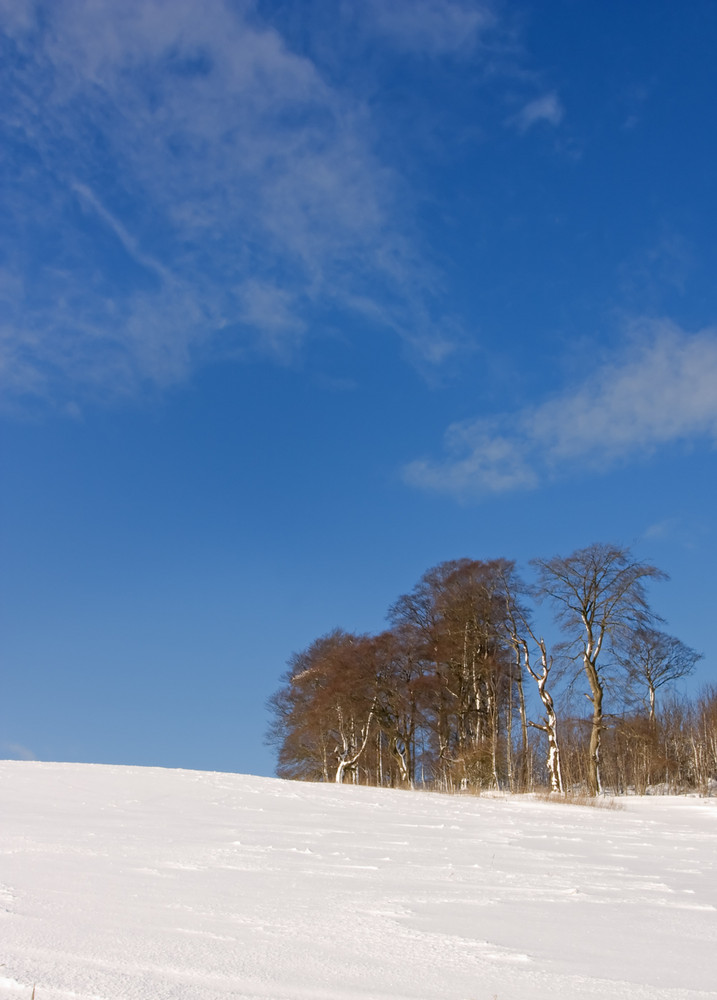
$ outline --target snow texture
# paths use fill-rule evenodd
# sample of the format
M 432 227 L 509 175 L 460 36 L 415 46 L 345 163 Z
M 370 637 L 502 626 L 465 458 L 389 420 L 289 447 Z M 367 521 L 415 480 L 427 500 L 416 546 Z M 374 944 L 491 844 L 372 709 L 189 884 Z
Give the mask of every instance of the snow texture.
M 717 996 L 717 800 L 696 797 L 628 799 L 621 811 L 555 804 L 526 797 L 471 797 L 299 783 L 236 775 L 147 768 L 18 762 L 0 762 L 0 998 L 36 1000 L 437 1000 L 693 1000 Z

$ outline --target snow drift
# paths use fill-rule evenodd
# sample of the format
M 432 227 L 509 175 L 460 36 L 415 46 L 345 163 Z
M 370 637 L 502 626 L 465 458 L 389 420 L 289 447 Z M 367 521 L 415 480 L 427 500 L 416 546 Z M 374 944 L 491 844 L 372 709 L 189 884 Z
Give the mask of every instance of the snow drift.
M 298 783 L 236 775 L 115 766 L 1 762 L 0 773 L 0 998 L 29 998 L 36 983 L 36 1000 L 360 1000 L 579 1000 L 583 998 L 691 1000 L 717 996 L 717 800 L 692 798 L 628 799 L 620 811 L 554 804 L 528 798 L 470 797 Z

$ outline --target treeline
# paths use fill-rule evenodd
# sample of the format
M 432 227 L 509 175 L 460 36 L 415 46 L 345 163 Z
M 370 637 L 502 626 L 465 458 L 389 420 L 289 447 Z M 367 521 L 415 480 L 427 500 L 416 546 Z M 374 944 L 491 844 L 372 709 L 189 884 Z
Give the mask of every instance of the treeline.
M 665 578 L 656 567 L 636 561 L 628 549 L 596 544 L 567 556 L 532 562 L 536 581 L 530 588 L 521 579 L 512 560 L 461 560 L 443 563 L 426 572 L 411 592 L 398 598 L 388 612 L 389 629 L 377 635 L 359 635 L 336 629 L 292 656 L 280 688 L 269 702 L 273 718 L 268 739 L 277 749 L 277 774 L 285 778 L 395 786 L 420 784 L 448 790 L 502 788 L 520 792 L 547 785 L 552 791 L 622 792 L 660 787 L 671 790 L 704 789 L 717 775 L 717 687 L 692 700 L 657 697 L 675 681 L 692 673 L 701 655 L 659 629 L 661 621 L 649 606 L 646 585 Z M 549 647 L 536 624 L 537 609 L 547 602 L 563 639 Z M 571 709 L 577 699 L 589 707 L 588 716 Z

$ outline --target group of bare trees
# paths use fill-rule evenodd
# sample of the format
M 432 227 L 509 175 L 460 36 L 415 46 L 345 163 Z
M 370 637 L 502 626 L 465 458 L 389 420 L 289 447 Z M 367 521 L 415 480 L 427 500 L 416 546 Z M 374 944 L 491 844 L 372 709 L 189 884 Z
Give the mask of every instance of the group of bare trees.
M 389 628 L 378 635 L 359 635 L 336 629 L 291 658 L 280 688 L 271 699 L 272 723 L 269 738 L 278 751 L 277 774 L 289 778 L 388 785 L 424 784 L 445 789 L 499 787 L 522 791 L 546 784 L 556 793 L 572 786 L 596 795 L 605 787 L 618 791 L 654 786 L 700 787 L 717 776 L 717 689 L 695 702 L 667 701 L 657 709 L 657 692 L 693 671 L 700 654 L 658 629 L 659 620 L 650 608 L 646 586 L 665 577 L 656 567 L 636 561 L 627 549 L 597 543 L 565 557 L 534 561 L 535 583 L 528 588 L 509 559 L 445 561 L 424 574 L 411 592 L 400 597 L 388 611 Z M 562 638 L 550 647 L 535 623 L 537 605 L 551 604 Z M 579 691 L 587 695 L 588 717 L 570 707 Z

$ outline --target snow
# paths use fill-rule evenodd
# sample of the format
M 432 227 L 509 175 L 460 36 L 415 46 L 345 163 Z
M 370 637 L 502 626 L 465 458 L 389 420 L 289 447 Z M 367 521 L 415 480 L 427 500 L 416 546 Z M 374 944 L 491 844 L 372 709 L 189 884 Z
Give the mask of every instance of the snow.
M 619 810 L 557 804 L 527 797 L 450 796 L 357 787 L 298 783 L 237 775 L 148 768 L 16 762 L 0 762 L 0 998 L 36 1000 L 220 1000 L 580 1000 L 584 998 L 657 1000 L 717 997 L 717 800 L 694 797 L 627 799 Z

